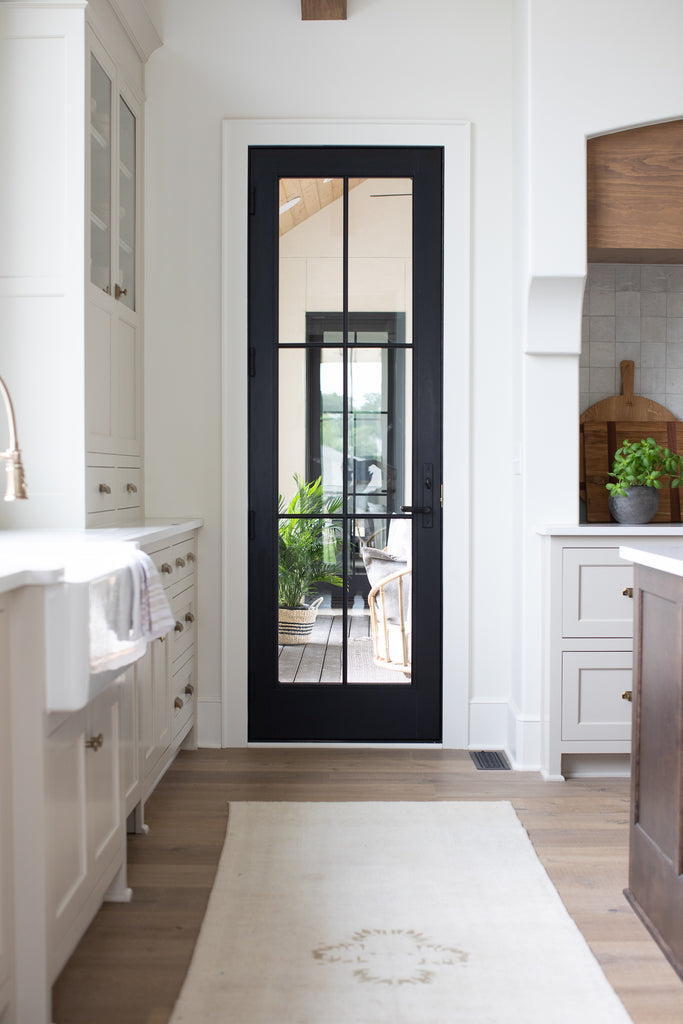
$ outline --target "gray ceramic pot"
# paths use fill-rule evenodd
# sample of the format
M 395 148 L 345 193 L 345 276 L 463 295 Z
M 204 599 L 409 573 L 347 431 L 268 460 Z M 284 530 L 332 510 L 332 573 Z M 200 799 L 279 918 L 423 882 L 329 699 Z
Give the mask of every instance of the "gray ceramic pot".
M 629 487 L 625 496 L 614 495 L 610 494 L 608 498 L 608 504 L 612 517 L 618 522 L 624 524 L 642 524 L 649 523 L 657 513 L 659 502 L 659 490 L 653 487 L 639 486 Z

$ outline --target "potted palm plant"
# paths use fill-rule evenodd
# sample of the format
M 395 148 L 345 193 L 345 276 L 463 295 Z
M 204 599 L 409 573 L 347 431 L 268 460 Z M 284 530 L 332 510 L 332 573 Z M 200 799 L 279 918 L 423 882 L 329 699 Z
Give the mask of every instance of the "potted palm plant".
M 279 559 L 278 576 L 278 640 L 280 644 L 304 644 L 310 635 L 322 597 L 312 600 L 319 582 L 341 587 L 342 579 L 337 570 L 337 555 L 341 526 L 327 519 L 342 509 L 342 497 L 325 498 L 321 478 L 308 483 L 295 474 L 296 493 L 288 504 L 280 494 L 278 508 L 279 521 L 278 536 Z
M 659 494 L 664 478 L 669 477 L 671 488 L 679 487 L 683 473 L 683 460 L 681 455 L 659 445 L 651 437 L 634 442 L 626 440 L 616 452 L 610 476 L 615 480 L 606 484 L 609 495 L 608 502 L 611 513 L 616 522 L 634 524 L 650 522 L 657 512 L 659 504 Z

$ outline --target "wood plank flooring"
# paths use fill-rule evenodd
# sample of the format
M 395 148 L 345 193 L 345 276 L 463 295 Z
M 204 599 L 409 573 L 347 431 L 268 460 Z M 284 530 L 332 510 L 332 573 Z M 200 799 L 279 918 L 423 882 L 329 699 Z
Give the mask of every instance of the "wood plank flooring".
M 683 1020 L 683 984 L 628 906 L 622 892 L 627 880 L 629 796 L 628 780 L 581 780 L 549 784 L 533 773 L 476 770 L 467 752 L 434 750 L 252 749 L 182 751 L 146 806 L 150 835 L 129 837 L 129 883 L 134 889 L 133 903 L 104 905 L 54 986 L 54 1024 L 166 1024 L 185 975 L 209 895 L 224 838 L 230 800 L 510 800 L 529 833 L 538 854 L 567 907 L 636 1024 L 680 1024 Z
M 326 608 L 318 613 L 308 643 L 279 646 L 278 677 L 280 683 L 314 683 L 337 684 L 342 681 L 342 646 L 343 620 L 341 611 L 333 612 Z M 378 667 L 373 664 L 373 649 L 369 611 L 362 609 L 362 600 L 360 606 L 349 611 L 347 626 L 348 646 L 347 678 L 350 683 L 410 683 L 401 673 Z

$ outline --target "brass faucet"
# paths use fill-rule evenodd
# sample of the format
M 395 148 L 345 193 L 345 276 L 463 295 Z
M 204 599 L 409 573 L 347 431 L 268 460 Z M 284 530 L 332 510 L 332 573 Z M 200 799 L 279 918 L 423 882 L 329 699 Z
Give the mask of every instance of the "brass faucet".
M 9 429 L 9 446 L 7 450 L 0 453 L 0 459 L 6 460 L 7 481 L 4 501 L 12 501 L 16 499 L 28 499 L 24 470 L 17 441 L 16 423 L 13 406 L 9 392 L 2 378 L 0 376 L 0 388 L 5 406 Z

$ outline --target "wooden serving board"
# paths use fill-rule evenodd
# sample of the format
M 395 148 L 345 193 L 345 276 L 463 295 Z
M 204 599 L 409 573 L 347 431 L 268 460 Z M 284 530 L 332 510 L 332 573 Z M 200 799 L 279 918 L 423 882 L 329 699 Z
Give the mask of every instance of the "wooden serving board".
M 625 440 L 634 441 L 651 436 L 658 444 L 677 452 L 683 452 L 683 424 L 664 406 L 650 399 L 633 394 L 634 362 L 624 360 L 621 365 L 622 394 L 601 400 L 585 411 L 580 418 L 580 495 L 586 503 L 586 518 L 589 523 L 602 523 L 612 521 L 608 505 L 608 493 L 605 486 L 609 480 L 615 452 Z M 671 489 L 667 481 L 660 492 L 660 506 L 653 522 L 681 522 L 679 489 Z

